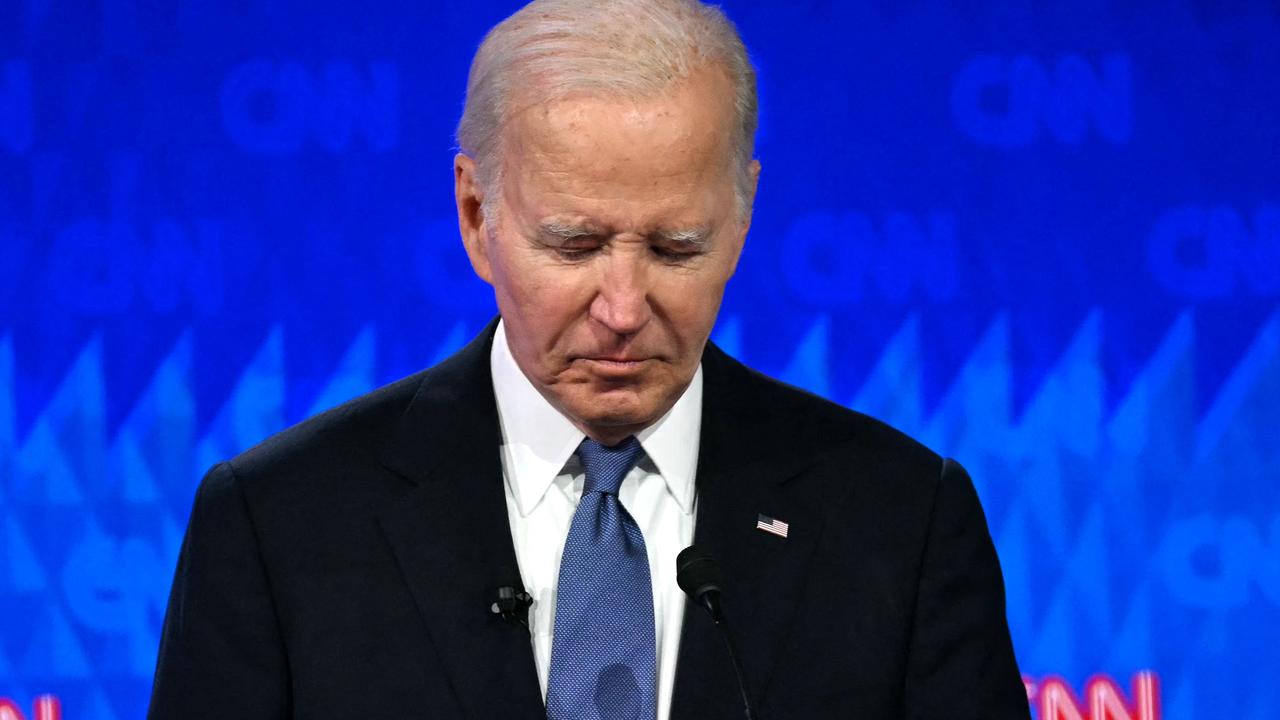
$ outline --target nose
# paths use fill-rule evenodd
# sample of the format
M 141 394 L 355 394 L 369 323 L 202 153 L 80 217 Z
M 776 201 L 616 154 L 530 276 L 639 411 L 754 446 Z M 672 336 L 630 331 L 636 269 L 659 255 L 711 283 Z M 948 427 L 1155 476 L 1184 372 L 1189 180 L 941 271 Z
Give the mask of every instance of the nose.
M 650 290 L 648 283 L 647 270 L 642 259 L 631 252 L 616 252 L 606 259 L 596 295 L 591 304 L 589 313 L 591 318 L 618 335 L 629 336 L 638 333 L 652 318 L 653 312 L 650 303 Z

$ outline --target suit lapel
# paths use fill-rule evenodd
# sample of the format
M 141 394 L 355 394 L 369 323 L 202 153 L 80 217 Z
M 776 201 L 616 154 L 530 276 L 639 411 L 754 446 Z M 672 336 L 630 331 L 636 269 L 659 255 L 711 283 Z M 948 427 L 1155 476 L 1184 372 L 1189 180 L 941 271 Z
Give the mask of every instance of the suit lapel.
M 413 484 L 408 492 L 380 512 L 378 518 L 458 701 L 469 718 L 545 716 L 528 632 L 524 628 L 487 611 L 497 588 L 506 585 L 522 588 L 507 516 L 500 459 L 500 431 L 489 368 L 489 353 L 496 322 L 454 357 L 428 371 L 382 456 L 382 464 Z
M 755 702 L 760 703 L 792 622 L 808 567 L 822 531 L 821 494 L 817 479 L 804 472 L 813 459 L 800 438 L 791 442 L 798 418 L 776 416 L 775 408 L 754 406 L 752 388 L 763 382 L 711 344 L 704 355 L 704 410 L 697 475 L 698 498 L 695 543 L 718 559 L 724 574 L 723 605 Z M 690 603 L 686 606 L 671 718 L 741 717 L 740 696 L 721 633 L 702 609 Z M 787 539 L 755 529 L 760 513 L 789 523 Z

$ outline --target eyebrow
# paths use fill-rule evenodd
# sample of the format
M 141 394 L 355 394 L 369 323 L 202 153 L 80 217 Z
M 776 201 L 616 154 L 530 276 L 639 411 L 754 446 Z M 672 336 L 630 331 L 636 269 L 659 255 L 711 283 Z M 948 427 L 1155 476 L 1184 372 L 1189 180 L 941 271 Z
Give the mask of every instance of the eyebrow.
M 540 234 L 568 240 L 580 237 L 597 235 L 601 233 L 599 229 L 588 225 L 582 225 L 553 221 L 548 221 L 539 224 L 539 230 Z
M 702 247 L 706 245 L 711 234 L 710 228 L 705 227 L 693 227 L 680 229 L 658 230 L 651 233 L 648 237 L 672 244 Z M 578 224 L 554 221 L 539 223 L 538 230 L 543 235 L 566 240 L 608 234 L 603 230 L 590 224 Z
M 688 245 L 698 247 L 706 246 L 711 233 L 710 229 L 705 227 L 692 228 L 668 230 L 661 230 L 654 232 L 653 236 L 673 244 Z

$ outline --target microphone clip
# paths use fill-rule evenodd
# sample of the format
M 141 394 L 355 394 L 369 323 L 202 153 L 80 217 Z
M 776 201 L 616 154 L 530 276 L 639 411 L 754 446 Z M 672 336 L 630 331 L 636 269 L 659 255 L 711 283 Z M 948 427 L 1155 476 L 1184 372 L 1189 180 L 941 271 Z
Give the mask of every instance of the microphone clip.
M 512 586 L 502 586 L 496 590 L 494 599 L 489 608 L 492 614 L 500 616 L 506 622 L 517 621 L 528 630 L 528 611 L 533 603 L 532 596 L 522 589 L 518 589 Z

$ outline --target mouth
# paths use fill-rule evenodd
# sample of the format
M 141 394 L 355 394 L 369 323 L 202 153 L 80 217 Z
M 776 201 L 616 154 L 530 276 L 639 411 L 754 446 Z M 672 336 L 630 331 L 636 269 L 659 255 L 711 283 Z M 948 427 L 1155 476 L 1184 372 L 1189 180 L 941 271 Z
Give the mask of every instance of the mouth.
M 636 374 L 642 370 L 653 359 L 649 358 L 621 357 L 610 357 L 601 356 L 597 357 L 588 357 L 580 358 L 581 361 L 589 365 L 594 372 L 607 377 L 623 377 Z

